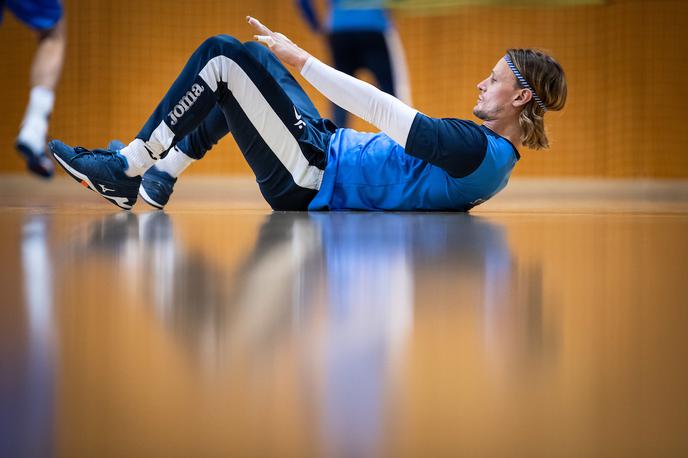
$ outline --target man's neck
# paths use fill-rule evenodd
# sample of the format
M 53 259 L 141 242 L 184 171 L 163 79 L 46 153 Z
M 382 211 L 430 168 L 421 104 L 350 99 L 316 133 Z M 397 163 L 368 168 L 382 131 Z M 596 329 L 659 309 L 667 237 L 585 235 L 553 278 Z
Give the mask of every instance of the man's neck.
M 514 146 L 521 147 L 521 129 L 518 121 L 512 122 L 501 120 L 488 120 L 490 121 L 485 121 L 483 125 L 499 135 L 509 140 Z

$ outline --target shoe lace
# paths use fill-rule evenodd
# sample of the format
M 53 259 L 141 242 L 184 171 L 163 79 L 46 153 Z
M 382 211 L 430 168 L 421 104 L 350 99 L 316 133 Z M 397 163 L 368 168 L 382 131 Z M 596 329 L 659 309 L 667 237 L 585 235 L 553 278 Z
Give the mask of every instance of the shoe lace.
M 73 156 L 72 160 L 76 159 L 83 156 L 99 156 L 99 159 L 102 158 L 106 160 L 116 160 L 117 152 L 103 149 L 96 149 L 90 150 L 86 148 L 79 146 L 75 146 L 74 150 L 76 154 Z

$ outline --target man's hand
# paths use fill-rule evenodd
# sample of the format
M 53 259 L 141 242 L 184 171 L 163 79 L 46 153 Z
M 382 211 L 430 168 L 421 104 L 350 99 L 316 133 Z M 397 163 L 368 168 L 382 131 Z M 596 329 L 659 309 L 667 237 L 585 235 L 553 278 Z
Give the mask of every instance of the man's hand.
M 253 17 L 247 16 L 248 23 L 259 33 L 253 36 L 256 40 L 267 45 L 278 58 L 285 63 L 294 67 L 300 72 L 303 67 L 310 56 L 307 52 L 300 48 L 284 35 L 280 33 L 273 32 Z

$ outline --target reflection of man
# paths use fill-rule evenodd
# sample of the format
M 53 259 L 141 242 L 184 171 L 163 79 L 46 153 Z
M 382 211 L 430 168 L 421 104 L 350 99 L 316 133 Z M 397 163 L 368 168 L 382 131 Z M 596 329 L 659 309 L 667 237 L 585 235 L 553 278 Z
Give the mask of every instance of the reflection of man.
M 302 370 L 300 383 L 318 413 L 326 456 L 371 456 L 377 453 L 386 420 L 386 403 L 406 359 L 405 353 L 412 330 L 416 297 L 429 291 L 416 291 L 420 277 L 423 286 L 439 275 L 453 278 L 447 297 L 453 297 L 453 307 L 472 307 L 481 300 L 485 289 L 508 288 L 508 284 L 488 284 L 487 270 L 510 270 L 511 260 L 502 227 L 468 215 L 427 215 L 360 213 L 274 213 L 263 220 L 254 249 L 237 270 L 237 277 L 223 283 L 232 285 L 219 300 L 215 295 L 221 290 L 206 283 L 194 300 L 180 291 L 159 296 L 187 299 L 173 301 L 177 310 L 169 310 L 167 316 L 181 317 L 210 305 L 218 311 L 207 311 L 205 321 L 191 321 L 200 331 L 196 334 L 180 323 L 184 337 L 195 334 L 200 341 L 221 343 L 225 347 L 213 349 L 225 355 L 244 354 L 256 366 L 274 363 L 275 354 L 295 340 Z M 217 269 L 199 265 L 200 254 L 196 253 L 193 267 L 207 274 Z M 417 307 L 432 307 L 436 304 L 420 298 Z M 172 270 L 190 273 L 190 266 L 182 264 Z M 188 263 L 190 259 L 179 255 L 177 262 Z M 218 355 L 217 361 L 227 361 L 226 357 Z
M 502 226 L 467 214 L 319 213 L 274 213 L 263 219 L 255 245 L 240 266 L 230 269 L 198 248 L 192 249 L 173 233 L 173 219 L 161 212 L 140 216 L 133 213 L 119 213 L 96 225 L 82 261 L 98 255 L 98 246 L 119 254 L 128 251 L 138 258 L 126 266 L 133 278 L 145 278 L 145 297 L 138 303 L 153 304 L 158 319 L 204 369 L 224 369 L 228 367 L 243 378 L 242 363 L 250 364 L 251 378 L 272 381 L 263 374 L 275 375 L 276 360 L 287 361 L 289 377 L 293 376 L 292 362 L 298 375 L 296 386 L 303 391 L 289 394 L 305 400 L 305 411 L 317 411 L 326 456 L 368 456 L 378 454 L 391 395 L 396 392 L 408 357 L 407 352 L 415 317 L 449 310 L 474 312 L 485 321 L 488 352 L 495 345 L 522 345 L 508 353 L 530 351 L 523 343 L 524 322 L 530 322 L 531 314 L 523 315 L 510 296 L 515 269 Z M 132 250 L 123 250 L 124 242 L 137 244 Z M 189 233 L 197 232 L 186 224 Z
M 36 32 L 38 39 L 38 47 L 35 53 L 31 69 L 31 90 L 28 104 L 16 142 L 16 148 L 24 158 L 30 171 L 45 178 L 50 178 L 54 171 L 54 165 L 45 153 L 49 118 L 53 109 L 55 88 L 62 70 L 66 41 L 65 24 L 61 0 L 0 0 L 0 21 L 5 7 L 11 11 L 18 19 Z

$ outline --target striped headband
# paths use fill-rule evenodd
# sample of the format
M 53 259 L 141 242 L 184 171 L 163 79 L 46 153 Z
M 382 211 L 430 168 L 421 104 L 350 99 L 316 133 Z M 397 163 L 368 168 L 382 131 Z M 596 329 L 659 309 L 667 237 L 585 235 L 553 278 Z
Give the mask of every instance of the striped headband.
M 504 57 L 504 59 L 509 67 L 510 68 L 521 85 L 523 87 L 531 92 L 533 98 L 540 107 L 545 111 L 547 111 L 547 107 L 536 93 L 535 91 L 521 74 L 507 53 Z

